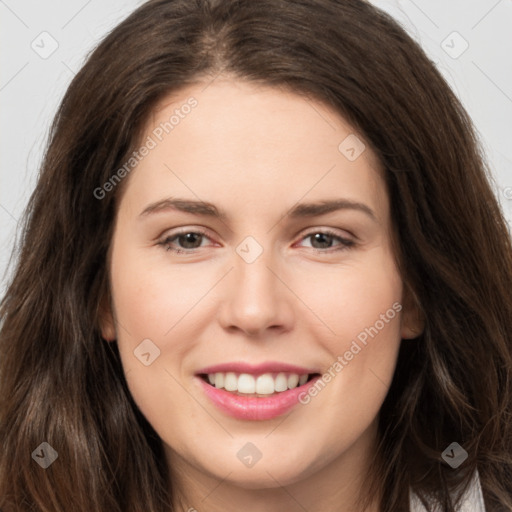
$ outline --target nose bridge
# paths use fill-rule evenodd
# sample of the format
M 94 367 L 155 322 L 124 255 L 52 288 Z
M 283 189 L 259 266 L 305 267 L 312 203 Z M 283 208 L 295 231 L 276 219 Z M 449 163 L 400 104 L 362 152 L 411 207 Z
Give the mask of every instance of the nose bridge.
M 265 247 L 251 237 L 247 237 L 236 249 L 233 264 L 234 268 L 232 274 L 228 291 L 223 306 L 221 318 L 224 327 L 237 328 L 249 334 L 256 334 L 270 327 L 288 328 L 292 318 L 292 314 L 289 295 L 277 276 L 279 274 L 277 256 L 271 247 Z
M 241 297 L 248 295 L 248 297 L 255 296 L 259 294 L 263 294 L 267 296 L 267 303 L 273 300 L 275 291 L 275 276 L 270 270 L 275 264 L 271 249 L 266 249 L 252 261 L 245 260 L 241 255 L 237 259 L 234 270 L 237 291 Z

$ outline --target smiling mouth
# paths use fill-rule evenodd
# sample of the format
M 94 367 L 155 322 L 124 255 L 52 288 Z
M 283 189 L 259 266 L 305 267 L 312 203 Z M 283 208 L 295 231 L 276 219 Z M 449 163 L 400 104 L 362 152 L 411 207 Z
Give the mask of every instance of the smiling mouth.
M 267 397 L 274 396 L 289 390 L 305 385 L 314 378 L 321 374 L 317 373 L 305 374 L 301 375 L 289 372 L 267 373 L 259 375 L 254 375 L 246 373 L 224 372 L 218 372 L 207 374 L 199 374 L 198 377 L 211 386 L 218 389 L 222 389 L 236 395 L 246 397 Z

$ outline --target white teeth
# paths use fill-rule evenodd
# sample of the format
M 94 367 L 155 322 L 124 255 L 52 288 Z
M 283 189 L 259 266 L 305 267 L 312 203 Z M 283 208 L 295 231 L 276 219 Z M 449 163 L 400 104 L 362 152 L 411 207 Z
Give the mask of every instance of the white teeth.
M 238 391 L 241 393 L 246 393 L 248 394 L 255 393 L 255 379 L 253 375 L 247 374 L 241 374 L 238 379 Z
M 270 394 L 274 393 L 275 389 L 275 385 L 274 380 L 270 374 L 264 374 L 259 376 L 256 380 L 256 393 L 261 394 Z
M 286 391 L 288 388 L 288 380 L 287 376 L 283 373 L 279 373 L 276 378 L 275 380 L 274 387 L 275 391 L 279 392 Z
M 299 376 L 296 374 L 290 374 L 288 377 L 288 388 L 292 389 L 296 387 L 297 387 L 299 380 Z
M 246 394 L 271 395 L 276 392 L 282 392 L 289 389 L 293 389 L 300 385 L 304 385 L 308 379 L 308 374 L 300 375 L 292 373 L 286 373 L 282 372 L 277 374 L 266 373 L 256 377 L 248 373 L 237 374 L 233 372 L 208 373 L 208 382 L 217 388 L 223 388 L 231 392 L 236 392 Z
M 228 391 L 236 391 L 237 389 L 237 376 L 233 373 L 230 372 L 225 374 L 224 382 L 224 386 L 223 387 Z
M 224 374 L 222 373 L 216 373 L 215 376 L 215 387 L 218 388 L 223 388 L 224 386 Z

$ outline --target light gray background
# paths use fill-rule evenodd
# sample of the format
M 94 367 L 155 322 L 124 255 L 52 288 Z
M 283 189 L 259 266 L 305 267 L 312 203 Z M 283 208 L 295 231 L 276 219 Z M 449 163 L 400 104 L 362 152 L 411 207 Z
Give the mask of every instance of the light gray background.
M 103 36 L 137 7 L 142 4 L 144 0 L 45 0 L 0 0 L 0 45 L 3 50 L 0 59 L 0 297 L 5 293 L 6 271 L 19 219 L 35 183 L 51 121 L 66 88 L 90 51 L 96 46 Z M 475 124 L 496 179 L 495 188 L 508 221 L 512 225 L 512 0 L 371 0 L 375 4 L 391 13 L 422 46 L 441 71 L 469 112 Z

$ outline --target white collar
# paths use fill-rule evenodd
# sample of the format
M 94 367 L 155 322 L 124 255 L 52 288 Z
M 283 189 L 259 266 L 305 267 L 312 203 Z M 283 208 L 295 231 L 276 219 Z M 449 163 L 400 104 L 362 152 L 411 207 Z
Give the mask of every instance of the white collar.
M 463 497 L 460 503 L 460 508 L 457 509 L 457 512 L 485 512 L 485 508 L 481 486 L 478 471 L 476 471 L 473 476 L 471 483 Z M 421 502 L 415 493 L 411 491 L 410 494 L 410 512 L 426 512 L 426 509 Z M 432 508 L 437 512 L 438 512 L 439 508 Z M 434 503 L 432 500 L 430 503 Z

